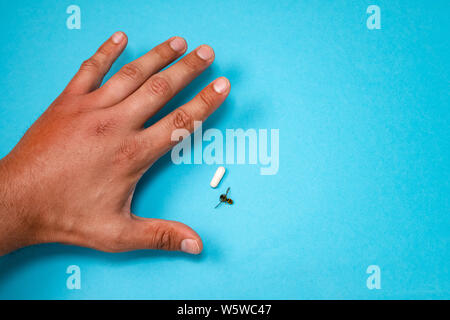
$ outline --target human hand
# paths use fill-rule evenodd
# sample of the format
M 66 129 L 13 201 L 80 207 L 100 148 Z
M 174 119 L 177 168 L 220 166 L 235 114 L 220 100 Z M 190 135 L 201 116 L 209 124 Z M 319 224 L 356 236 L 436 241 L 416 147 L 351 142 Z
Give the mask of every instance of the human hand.
M 148 128 L 143 127 L 145 122 L 159 110 L 177 93 L 210 65 L 214 59 L 214 52 L 209 46 L 202 45 L 165 70 L 160 70 L 182 55 L 188 47 L 182 38 L 174 37 L 159 45 L 143 56 L 125 66 L 100 87 L 103 78 L 127 44 L 127 37 L 123 32 L 117 32 L 101 46 L 94 55 L 83 63 L 80 69 L 62 93 L 31 127 L 11 152 L 0 161 L 0 255 L 24 246 L 40 243 L 57 242 L 83 246 L 110 252 L 118 252 L 139 249 L 181 250 L 193 254 L 199 254 L 203 247 L 201 239 L 196 232 L 182 223 L 157 219 L 139 217 L 129 212 L 135 186 L 146 170 L 175 144 L 171 139 L 172 130 L 185 128 L 193 132 L 193 121 L 203 121 L 224 101 L 231 89 L 227 78 L 219 78 L 205 88 L 194 98 Z

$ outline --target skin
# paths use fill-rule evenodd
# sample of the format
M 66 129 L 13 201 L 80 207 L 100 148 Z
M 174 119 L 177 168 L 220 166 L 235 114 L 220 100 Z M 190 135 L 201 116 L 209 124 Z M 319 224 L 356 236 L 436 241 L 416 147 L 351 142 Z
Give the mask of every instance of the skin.
M 126 65 L 101 86 L 103 78 L 127 44 L 127 36 L 121 32 L 117 32 L 106 41 L 91 58 L 82 63 L 80 69 L 62 93 L 30 128 L 11 152 L 0 161 L 0 256 L 25 246 L 41 243 L 57 242 L 87 247 L 109 252 L 119 252 L 138 249 L 180 250 L 192 254 L 199 254 L 204 246 L 199 235 L 189 227 L 179 222 L 139 217 L 129 211 L 136 184 L 149 167 L 177 142 L 171 141 L 172 130 L 184 128 L 192 132 L 194 121 L 203 121 L 222 104 L 230 90 L 229 81 L 221 76 L 206 87 L 194 98 L 148 128 L 143 127 L 144 123 L 158 111 L 177 93 L 210 65 L 214 59 L 214 51 L 207 45 L 200 46 L 166 69 L 160 71 L 186 52 L 187 45 L 184 39 L 176 37 L 167 40 L 136 60 Z

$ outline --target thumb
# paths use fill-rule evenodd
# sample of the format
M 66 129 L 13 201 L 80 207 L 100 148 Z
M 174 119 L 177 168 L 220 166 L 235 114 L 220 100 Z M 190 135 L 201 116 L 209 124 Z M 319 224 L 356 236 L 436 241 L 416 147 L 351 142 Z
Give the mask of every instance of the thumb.
M 132 216 L 130 228 L 130 232 L 127 232 L 127 239 L 125 241 L 131 249 L 152 249 L 176 251 L 182 251 L 191 254 L 198 254 L 202 251 L 203 247 L 201 239 L 197 233 L 185 224 L 178 222 L 159 219 L 147 218 L 143 218 L 133 215 Z

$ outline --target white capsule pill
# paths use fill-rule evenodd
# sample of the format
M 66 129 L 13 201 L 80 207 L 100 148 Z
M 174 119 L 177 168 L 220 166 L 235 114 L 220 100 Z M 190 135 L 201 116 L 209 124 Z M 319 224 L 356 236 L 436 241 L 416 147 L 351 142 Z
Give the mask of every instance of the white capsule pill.
M 225 169 L 223 166 L 220 166 L 216 171 L 210 183 L 210 185 L 212 188 L 216 188 L 220 182 L 224 175 L 226 170 Z

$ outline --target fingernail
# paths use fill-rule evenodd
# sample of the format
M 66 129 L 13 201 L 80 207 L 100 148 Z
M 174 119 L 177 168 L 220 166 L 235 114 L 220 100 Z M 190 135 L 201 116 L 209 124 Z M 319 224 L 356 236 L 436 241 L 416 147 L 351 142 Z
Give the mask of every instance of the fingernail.
M 221 77 L 214 82 L 213 87 L 216 92 L 220 94 L 221 93 L 225 92 L 227 90 L 229 86 L 229 82 L 226 78 L 222 77 Z
M 118 44 L 124 39 L 124 34 L 122 32 L 118 31 L 113 34 L 111 38 L 113 43 Z
M 200 253 L 200 249 L 196 240 L 190 239 L 184 239 L 181 243 L 181 251 L 191 254 L 198 254 Z
M 208 60 L 212 58 L 213 56 L 213 52 L 211 48 L 205 45 L 204 45 L 200 47 L 196 52 L 199 57 L 204 60 Z
M 185 47 L 185 41 L 182 39 L 178 37 L 174 38 L 176 39 L 171 40 L 169 44 L 171 48 L 175 51 L 180 51 L 184 49 Z

